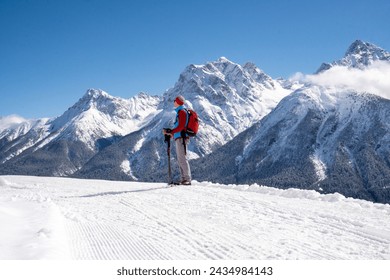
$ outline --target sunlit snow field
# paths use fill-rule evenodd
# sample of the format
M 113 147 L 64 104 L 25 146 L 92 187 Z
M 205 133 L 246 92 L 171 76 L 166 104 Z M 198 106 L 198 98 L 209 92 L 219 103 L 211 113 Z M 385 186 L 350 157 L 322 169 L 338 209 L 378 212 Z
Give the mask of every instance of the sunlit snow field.
M 316 192 L 292 189 L 282 190 L 254 185 L 227 185 L 193 182 L 193 186 L 178 186 L 169 188 L 163 183 L 120 182 L 56 178 L 13 176 L 0 176 L 0 259 L 103 259 L 107 260 L 126 259 L 146 260 L 183 259 L 377 259 L 390 259 L 390 204 L 376 204 L 366 201 L 346 198 L 338 194 L 323 195 Z

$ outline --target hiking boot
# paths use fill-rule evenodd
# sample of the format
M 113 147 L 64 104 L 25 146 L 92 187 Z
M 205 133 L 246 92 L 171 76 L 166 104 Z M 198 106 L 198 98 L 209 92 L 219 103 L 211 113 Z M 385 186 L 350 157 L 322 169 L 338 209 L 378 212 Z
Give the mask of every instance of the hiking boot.
M 191 185 L 191 181 L 183 180 L 182 181 L 178 181 L 173 184 L 177 185 Z

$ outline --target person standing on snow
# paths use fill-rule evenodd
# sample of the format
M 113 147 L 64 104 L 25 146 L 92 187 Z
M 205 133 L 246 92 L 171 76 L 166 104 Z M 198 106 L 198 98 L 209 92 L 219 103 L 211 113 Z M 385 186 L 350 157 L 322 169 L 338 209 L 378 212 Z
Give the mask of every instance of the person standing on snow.
M 186 156 L 186 146 L 188 145 L 189 139 L 188 135 L 184 131 L 188 121 L 188 114 L 184 106 L 185 101 L 184 97 L 179 95 L 174 100 L 174 107 L 177 114 L 176 116 L 176 120 L 172 129 L 164 129 L 163 132 L 165 136 L 167 134 L 174 138 L 175 142 L 177 158 L 181 176 L 181 181 L 177 184 L 184 185 L 191 185 L 191 173 L 189 163 Z

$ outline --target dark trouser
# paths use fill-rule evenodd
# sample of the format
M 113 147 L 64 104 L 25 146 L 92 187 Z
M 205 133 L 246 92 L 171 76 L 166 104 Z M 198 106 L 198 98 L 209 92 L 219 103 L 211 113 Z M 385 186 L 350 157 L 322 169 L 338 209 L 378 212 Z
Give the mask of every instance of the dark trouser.
M 186 156 L 185 148 L 183 144 L 183 138 L 179 138 L 175 140 L 177 158 L 181 176 L 181 180 L 183 181 L 187 181 L 191 182 L 191 173 L 189 164 L 187 159 Z M 186 145 L 188 145 L 189 141 L 189 139 L 186 140 Z

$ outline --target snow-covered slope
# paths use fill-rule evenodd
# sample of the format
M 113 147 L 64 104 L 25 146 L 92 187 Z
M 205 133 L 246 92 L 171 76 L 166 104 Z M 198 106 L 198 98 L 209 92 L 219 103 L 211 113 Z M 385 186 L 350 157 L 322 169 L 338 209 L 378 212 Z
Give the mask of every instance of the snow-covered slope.
M 0 118 L 0 164 L 1 164 L 19 155 L 23 152 L 36 144 L 42 140 L 49 135 L 49 124 L 50 120 L 45 118 L 41 119 L 33 120 L 28 120 L 18 116 L 8 116 Z
M 0 180 L 2 195 L 0 199 L 0 222 L 5 230 L 0 231 L 0 259 L 94 259 L 114 260 L 217 259 L 328 259 L 377 260 L 390 259 L 390 223 L 390 206 L 346 198 L 338 194 L 323 195 L 316 192 L 293 189 L 282 190 L 254 185 L 220 185 L 203 182 L 192 186 L 167 188 L 161 183 L 115 182 L 58 178 L 2 176 Z
M 339 192 L 347 196 L 356 197 L 387 203 L 390 199 L 390 166 L 388 161 L 390 157 L 390 101 L 374 95 L 310 86 L 294 92 L 281 101 L 275 109 L 258 123 L 209 156 L 194 163 L 194 176 L 201 179 L 222 182 L 250 183 L 255 182 L 285 188 L 291 187 L 315 189 L 327 193 Z M 223 161 L 223 166 L 217 163 Z
M 371 64 L 376 61 L 386 61 L 390 62 L 390 53 L 387 51 L 371 43 L 365 42 L 360 40 L 356 40 L 348 49 L 342 59 L 335 61 L 331 63 L 323 63 L 317 71 L 316 74 L 327 70 L 334 66 L 344 66 L 350 68 L 354 68 L 363 69 Z

